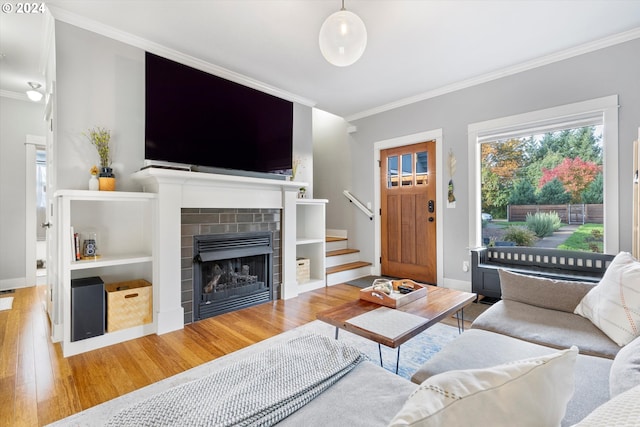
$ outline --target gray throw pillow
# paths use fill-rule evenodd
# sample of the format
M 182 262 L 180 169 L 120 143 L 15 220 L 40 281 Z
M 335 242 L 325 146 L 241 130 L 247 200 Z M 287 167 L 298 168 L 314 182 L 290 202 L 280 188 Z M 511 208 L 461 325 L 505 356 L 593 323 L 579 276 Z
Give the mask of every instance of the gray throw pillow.
M 640 384 L 640 336 L 621 349 L 616 356 L 611 367 L 609 385 L 610 383 L 610 397 L 612 398 L 617 395 Z
M 551 279 L 515 273 L 500 268 L 499 271 L 502 299 L 516 301 L 543 308 L 573 313 L 576 307 L 582 299 L 595 285 L 591 283 Z

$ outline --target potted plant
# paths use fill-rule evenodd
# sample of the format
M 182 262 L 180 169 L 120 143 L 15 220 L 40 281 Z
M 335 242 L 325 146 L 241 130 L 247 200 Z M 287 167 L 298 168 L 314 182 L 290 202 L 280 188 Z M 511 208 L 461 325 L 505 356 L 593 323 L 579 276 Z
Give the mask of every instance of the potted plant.
M 89 141 L 96 149 L 100 159 L 99 185 L 99 189 L 105 191 L 111 191 L 115 190 L 115 176 L 113 173 L 111 166 L 112 161 L 111 154 L 110 145 L 111 131 L 107 129 L 99 127 L 89 129 L 85 135 Z

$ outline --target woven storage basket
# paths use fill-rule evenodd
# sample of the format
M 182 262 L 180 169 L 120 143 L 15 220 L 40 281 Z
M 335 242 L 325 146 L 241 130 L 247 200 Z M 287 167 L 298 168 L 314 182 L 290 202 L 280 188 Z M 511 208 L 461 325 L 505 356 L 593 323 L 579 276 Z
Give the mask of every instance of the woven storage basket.
M 148 281 L 141 279 L 136 280 L 107 284 L 106 283 L 105 288 L 107 296 L 107 332 L 111 332 L 152 322 L 152 286 Z
M 298 258 L 296 261 L 296 278 L 298 283 L 306 282 L 310 280 L 310 259 L 304 258 Z

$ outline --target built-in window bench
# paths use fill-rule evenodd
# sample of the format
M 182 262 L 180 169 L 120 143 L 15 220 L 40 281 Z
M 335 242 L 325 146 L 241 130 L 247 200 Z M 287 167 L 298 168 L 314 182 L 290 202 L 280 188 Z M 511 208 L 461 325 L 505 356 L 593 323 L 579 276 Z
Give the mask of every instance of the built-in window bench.
M 520 247 L 492 247 L 472 249 L 472 291 L 476 294 L 491 298 L 501 298 L 501 290 L 498 269 L 503 268 L 514 272 L 562 280 L 581 281 L 597 283 L 602 277 L 606 269 L 613 259 L 614 255 L 603 254 L 590 252 L 570 251 L 542 248 Z

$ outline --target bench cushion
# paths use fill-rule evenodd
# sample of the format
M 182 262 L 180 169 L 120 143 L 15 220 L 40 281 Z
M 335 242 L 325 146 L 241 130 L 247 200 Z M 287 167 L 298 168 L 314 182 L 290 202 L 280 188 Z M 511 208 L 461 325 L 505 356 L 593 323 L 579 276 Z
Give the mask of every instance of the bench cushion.
M 421 367 L 412 377 L 413 382 L 419 384 L 434 375 L 451 370 L 464 369 L 476 369 L 488 367 L 524 358 L 533 357 L 553 353 L 554 349 L 479 329 L 470 329 L 463 333 L 425 363 Z M 567 410 L 562 426 L 571 426 L 579 421 L 596 408 L 609 399 L 608 383 L 609 371 L 613 360 L 598 357 L 586 356 L 581 354 L 576 358 L 575 373 L 575 389 L 574 394 L 567 406 Z
M 499 271 L 501 291 L 503 300 L 509 300 L 521 302 L 540 307 L 550 309 L 573 313 L 576 307 L 587 293 L 594 287 L 594 283 L 589 283 L 573 281 L 557 280 L 533 276 L 520 274 L 501 269 Z
M 472 324 L 471 328 L 482 329 L 499 333 L 542 345 L 560 349 L 568 348 L 573 345 L 578 346 L 580 353 L 613 359 L 620 349 L 618 345 L 610 339 L 587 319 L 575 314 L 533 306 L 529 304 L 508 300 L 503 300 L 498 302 L 478 317 Z

